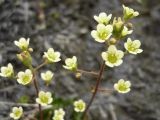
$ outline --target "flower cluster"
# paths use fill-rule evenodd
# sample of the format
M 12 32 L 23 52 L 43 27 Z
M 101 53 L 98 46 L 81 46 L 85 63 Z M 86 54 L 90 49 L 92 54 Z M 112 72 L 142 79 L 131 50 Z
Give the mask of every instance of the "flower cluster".
M 108 48 L 100 54 L 104 62 L 102 67 L 103 69 L 105 65 L 112 68 L 119 66 L 123 63 L 123 59 L 125 55 L 130 54 L 135 55 L 144 52 L 141 48 L 141 44 L 140 40 L 134 40 L 130 38 L 124 39 L 133 32 L 132 27 L 132 25 L 129 20 L 139 15 L 139 13 L 131 8 L 127 7 L 123 5 L 123 17 L 116 17 L 112 18 L 112 14 L 107 15 L 104 11 L 97 16 L 95 14 L 94 18 L 97 23 L 96 29 L 91 31 L 91 35 L 95 41 L 105 45 Z M 40 106 L 45 106 L 52 104 L 53 100 L 52 93 L 50 92 L 39 91 L 37 76 L 37 73 L 40 68 L 47 64 L 56 63 L 61 61 L 61 52 L 56 51 L 52 48 L 50 48 L 44 53 L 43 58 L 43 63 L 35 67 L 32 64 L 32 59 L 31 52 L 33 52 L 33 49 L 29 47 L 30 38 L 25 39 L 23 37 L 13 43 L 18 47 L 20 51 L 17 55 L 18 59 L 28 68 L 24 71 L 21 71 L 16 74 L 11 63 L 6 66 L 2 66 L 1 69 L 0 76 L 8 78 L 15 78 L 19 84 L 24 85 L 28 85 L 33 81 L 34 86 L 36 90 L 37 95 L 36 102 Z M 66 69 L 72 71 L 76 73 L 76 77 L 78 78 L 84 73 L 89 74 L 93 74 L 97 76 L 97 73 L 92 71 L 87 71 L 78 69 L 77 57 L 73 55 L 73 57 L 65 59 L 65 63 L 62 67 Z M 131 90 L 131 82 L 121 79 L 116 83 L 114 85 L 114 90 L 122 94 L 127 93 Z M 86 108 L 89 108 L 84 101 L 80 99 L 81 100 L 74 101 L 73 105 L 74 107 L 74 111 L 78 113 L 84 112 Z M 13 107 L 11 112 L 10 117 L 16 120 L 20 119 L 23 115 L 23 107 Z M 41 78 L 48 84 L 50 83 L 54 76 L 53 72 L 49 70 L 40 74 Z M 52 119 L 55 120 L 64 120 L 65 115 L 65 111 L 61 108 L 54 110 L 54 115 Z M 40 113 L 42 111 L 39 106 Z M 122 51 L 119 49 L 123 47 Z M 93 95 L 97 94 L 95 92 Z M 91 103 L 92 101 L 94 99 L 91 99 Z M 121 42 L 121 44 L 118 43 Z M 101 70 L 100 73 L 101 75 Z
M 35 101 L 42 106 L 45 106 L 51 104 L 53 100 L 52 95 L 50 92 L 39 91 L 38 84 L 38 80 L 36 80 L 36 74 L 39 69 L 40 68 L 45 65 L 49 63 L 53 63 L 58 62 L 61 60 L 60 57 L 60 52 L 55 52 L 53 48 L 49 48 L 46 53 L 45 51 L 43 56 L 44 60 L 44 63 L 34 68 L 32 64 L 32 59 L 31 52 L 33 52 L 33 49 L 29 47 L 30 38 L 26 39 L 23 37 L 13 43 L 20 49 L 20 53 L 17 54 L 17 58 L 29 69 L 24 70 L 26 71 L 21 71 L 16 74 L 14 71 L 12 64 L 10 63 L 6 66 L 2 66 L 0 76 L 14 79 L 13 78 L 17 79 L 17 82 L 22 85 L 27 85 L 31 83 L 33 81 L 36 91 L 39 92 L 37 97 Z M 17 120 L 18 118 L 19 120 L 21 116 L 22 118 L 23 111 L 22 107 L 14 107 L 12 110 L 11 114 L 10 112 L 10 117 Z M 54 73 L 48 70 L 47 72 L 41 73 L 41 78 L 48 84 L 50 83 L 54 75 Z
M 121 17 L 114 17 L 112 22 L 112 14 L 107 15 L 107 14 L 103 12 L 98 15 L 100 16 L 94 16 L 94 18 L 98 24 L 97 25 L 97 29 L 91 31 L 91 35 L 94 39 L 96 41 L 100 43 L 104 43 L 107 44 L 108 47 L 106 51 L 101 53 L 102 58 L 105 62 L 106 65 L 110 67 L 120 66 L 123 62 L 123 60 L 124 56 L 128 53 L 134 54 L 134 55 L 142 52 L 143 50 L 139 47 L 141 47 L 141 42 L 138 40 L 131 40 L 131 38 L 128 38 L 126 42 L 123 42 L 123 41 L 127 35 L 131 34 L 133 31 L 129 25 L 131 26 L 133 24 L 129 23 L 129 20 L 139 15 L 139 13 L 130 8 L 123 5 L 123 16 Z M 122 80 L 119 81 L 119 82 L 114 85 L 115 90 L 119 92 L 120 93 L 126 93 L 130 91 L 130 87 L 131 85 L 129 81 L 125 82 Z M 125 51 L 117 49 L 119 44 L 118 43 L 122 41 L 124 45 Z

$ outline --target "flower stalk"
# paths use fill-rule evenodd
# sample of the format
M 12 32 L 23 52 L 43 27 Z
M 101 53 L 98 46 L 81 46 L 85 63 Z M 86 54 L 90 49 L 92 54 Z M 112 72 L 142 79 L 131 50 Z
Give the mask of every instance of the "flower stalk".
M 39 90 L 36 77 L 36 71 L 33 71 L 33 81 L 36 92 L 36 96 L 38 97 Z M 38 104 L 39 111 L 40 115 L 40 120 L 43 120 L 43 115 L 42 108 L 40 104 Z
M 93 102 L 98 91 L 99 86 L 102 78 L 102 75 L 104 71 L 105 65 L 105 63 L 104 60 L 100 68 L 98 77 L 97 77 L 95 89 L 89 102 L 85 110 L 83 115 L 83 119 L 85 119 L 86 116 L 89 109 Z
M 80 69 L 77 69 L 77 72 L 79 72 L 83 74 L 84 72 L 84 74 L 88 74 L 93 75 L 97 77 L 99 74 L 99 73 L 92 71 L 88 71 Z

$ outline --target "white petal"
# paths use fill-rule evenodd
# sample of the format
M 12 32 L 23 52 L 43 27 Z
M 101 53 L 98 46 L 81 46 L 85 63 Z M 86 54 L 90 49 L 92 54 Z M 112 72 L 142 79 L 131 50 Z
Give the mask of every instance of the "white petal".
M 114 67 L 115 66 L 111 63 L 107 61 L 106 60 L 105 64 L 110 67 Z
M 102 55 L 103 60 L 105 60 L 106 62 L 108 54 L 106 52 L 102 52 L 101 57 Z
M 141 42 L 138 40 L 134 40 L 133 42 L 136 48 L 139 48 L 141 46 Z
M 120 79 L 118 82 L 118 84 L 124 84 L 125 80 L 124 82 L 124 79 Z
M 105 41 L 106 40 L 98 39 L 98 38 L 94 40 L 100 43 L 104 43 Z
M 18 41 L 14 41 L 14 44 L 19 47 L 20 45 Z
M 112 25 L 108 25 L 107 24 L 106 29 L 108 32 L 109 33 L 111 33 L 113 30 L 113 26 Z
M 97 33 L 97 31 L 96 30 L 92 30 L 91 32 L 91 36 L 96 39 L 98 38 Z
M 111 51 L 111 53 L 115 53 L 117 50 L 116 46 L 114 45 L 110 45 L 108 49 L 109 54 Z
M 144 52 L 143 51 L 142 49 L 139 49 L 135 52 L 140 53 Z
M 116 54 L 116 55 L 118 58 L 119 59 L 123 58 L 124 54 L 124 52 L 120 50 L 118 50 Z
M 118 84 L 116 82 L 114 85 L 114 89 L 117 90 L 118 90 Z
M 126 81 L 125 84 L 127 87 L 131 87 L 131 82 L 130 81 Z
M 105 31 L 106 30 L 106 26 L 103 24 L 98 24 L 97 27 L 97 31 L 100 32 Z
M 122 64 L 123 62 L 123 60 L 119 60 L 115 63 L 113 64 L 116 66 L 118 66 Z

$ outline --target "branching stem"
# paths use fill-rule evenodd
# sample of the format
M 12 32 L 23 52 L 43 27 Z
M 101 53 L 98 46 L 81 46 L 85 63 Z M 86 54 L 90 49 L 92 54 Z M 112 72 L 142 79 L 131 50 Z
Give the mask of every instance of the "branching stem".
M 47 64 L 47 61 L 44 61 L 44 62 L 35 68 L 35 71 L 39 70 L 41 68 Z
M 84 74 L 88 74 L 96 76 L 100 75 L 99 74 L 99 73 L 92 71 L 88 71 L 80 69 L 78 69 L 77 72 L 84 73 Z

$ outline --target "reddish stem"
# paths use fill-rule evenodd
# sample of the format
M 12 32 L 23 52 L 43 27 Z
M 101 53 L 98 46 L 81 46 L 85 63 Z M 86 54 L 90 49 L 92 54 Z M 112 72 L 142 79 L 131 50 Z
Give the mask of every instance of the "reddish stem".
M 36 78 L 36 74 L 37 73 L 33 72 L 33 81 L 36 92 L 37 97 L 38 97 L 39 91 L 39 90 Z M 40 104 L 38 104 L 39 108 L 40 118 L 40 120 L 43 120 L 43 116 L 42 109 Z
M 95 89 L 89 102 L 84 113 L 83 118 L 83 120 L 86 116 L 89 109 L 93 102 L 96 95 L 98 91 L 99 86 L 102 76 L 105 66 L 105 62 L 104 61 L 102 65 L 101 65 L 98 77 L 96 81 L 96 84 Z

